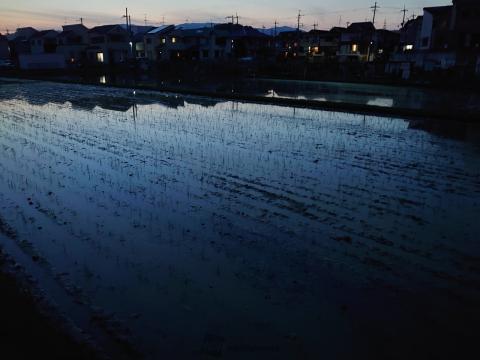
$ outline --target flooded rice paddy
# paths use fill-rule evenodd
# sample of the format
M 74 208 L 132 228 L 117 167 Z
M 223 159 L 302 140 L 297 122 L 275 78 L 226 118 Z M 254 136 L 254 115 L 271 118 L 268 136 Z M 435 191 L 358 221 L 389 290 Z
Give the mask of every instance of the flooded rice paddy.
M 47 272 L 76 302 L 116 324 L 117 331 L 129 339 L 149 358 L 294 359 L 405 358 L 434 343 L 438 352 L 453 351 L 456 339 L 468 339 L 480 319 L 480 132 L 477 125 L 435 123 L 244 103 L 222 102 L 213 99 L 147 92 L 41 82 L 0 80 L 0 246 L 15 244 L 36 262 L 39 271 Z

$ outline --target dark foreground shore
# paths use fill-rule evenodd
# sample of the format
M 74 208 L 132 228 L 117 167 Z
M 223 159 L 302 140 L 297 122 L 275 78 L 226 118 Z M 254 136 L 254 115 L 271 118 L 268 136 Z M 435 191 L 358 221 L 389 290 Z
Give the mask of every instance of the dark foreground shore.
M 7 360 L 42 359 L 61 359 L 84 360 L 89 359 L 94 360 L 99 358 L 93 351 L 86 346 L 75 341 L 57 322 L 53 317 L 43 313 L 38 302 L 30 289 L 26 286 L 7 269 L 7 261 L 0 249 L 0 358 Z

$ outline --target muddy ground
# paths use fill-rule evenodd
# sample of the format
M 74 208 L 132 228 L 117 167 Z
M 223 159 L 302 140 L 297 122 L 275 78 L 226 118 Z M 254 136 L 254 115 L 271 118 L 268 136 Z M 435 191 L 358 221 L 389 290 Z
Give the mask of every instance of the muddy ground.
M 70 359 L 75 360 L 98 359 L 100 358 L 84 345 L 78 343 L 68 335 L 62 327 L 50 316 L 44 314 L 30 289 L 23 284 L 13 274 L 6 270 L 6 259 L 0 249 L 0 349 L 1 347 L 0 358 L 7 360 L 42 359 Z

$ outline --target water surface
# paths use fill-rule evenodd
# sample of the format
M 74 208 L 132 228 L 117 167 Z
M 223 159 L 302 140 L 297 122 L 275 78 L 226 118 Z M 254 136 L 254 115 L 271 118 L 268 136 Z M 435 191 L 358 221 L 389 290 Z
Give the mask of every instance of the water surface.
M 132 338 L 150 358 L 298 359 L 339 358 L 404 358 L 425 350 L 426 344 L 439 343 L 435 351 L 448 355 L 459 339 L 468 340 L 480 318 L 477 305 L 480 298 L 480 222 L 480 134 L 478 126 L 395 119 L 254 104 L 217 101 L 213 99 L 135 91 L 29 81 L 1 81 L 0 86 L 0 216 L 16 233 L 15 239 L 1 237 L 2 241 L 16 241 L 23 250 L 41 257 L 40 266 L 51 268 L 59 283 L 93 309 L 101 309 L 130 329 Z

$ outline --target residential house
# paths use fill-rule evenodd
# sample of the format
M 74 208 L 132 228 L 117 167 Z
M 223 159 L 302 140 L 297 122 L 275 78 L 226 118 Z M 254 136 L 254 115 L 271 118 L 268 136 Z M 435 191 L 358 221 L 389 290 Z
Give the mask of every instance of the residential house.
M 10 59 L 10 53 L 8 41 L 7 37 L 0 34 L 0 60 Z
M 452 37 L 452 46 L 457 52 L 456 64 L 457 68 L 462 69 L 466 76 L 473 73 L 480 75 L 480 1 L 476 0 L 453 0 L 452 18 L 451 23 Z
M 153 29 L 148 32 L 144 35 L 144 42 L 145 56 L 148 60 L 153 61 L 158 61 L 161 57 L 161 51 L 162 45 L 166 44 L 168 34 L 175 29 L 175 25 L 163 25 Z
M 421 35 L 423 20 L 423 16 L 418 16 L 418 17 L 408 20 L 403 26 L 400 30 L 399 46 L 396 52 L 409 53 L 415 51 L 421 47 Z
M 196 29 L 182 29 L 181 27 L 177 27 L 162 39 L 157 56 L 161 60 L 194 60 L 209 59 L 210 55 L 209 51 L 212 38 L 213 26 L 211 27 L 204 27 Z
M 268 44 L 269 37 L 259 31 L 248 26 L 244 26 L 237 24 L 214 24 L 197 28 L 177 26 L 174 30 L 167 32 L 167 28 L 160 32 L 164 35 L 149 34 L 149 37 L 156 36 L 152 38 L 152 43 L 154 38 L 160 39 L 160 43 L 155 48 L 155 56 L 161 60 L 189 60 L 212 61 L 221 61 L 227 59 L 252 59 L 260 55 L 264 51 Z
M 58 32 L 54 30 L 43 30 L 34 34 L 30 39 L 30 47 L 31 51 L 29 52 L 33 55 L 38 54 L 51 54 L 56 53 L 57 46 Z
M 90 29 L 88 33 L 89 33 L 90 46 L 86 47 L 87 60 L 90 64 L 97 65 L 116 65 L 126 63 L 128 59 L 133 58 L 133 45 L 130 33 L 120 25 L 104 25 Z
M 391 62 L 387 67 L 389 72 L 398 72 L 399 66 L 403 68 L 402 72 L 418 69 L 425 71 L 456 69 L 458 75 L 462 73 L 467 77 L 472 74 L 480 74 L 480 30 L 478 25 L 480 21 L 480 3 L 476 0 L 453 0 L 453 4 L 447 6 L 425 7 L 423 16 L 409 22 L 404 27 L 401 32 L 400 44 L 401 48 L 391 57 Z
M 329 31 L 323 30 L 312 30 L 304 35 L 303 38 L 306 43 L 304 46 L 308 47 L 308 55 L 314 62 L 319 61 L 331 60 L 335 59 L 338 49 L 341 32 L 339 32 L 335 29 Z
M 125 25 L 120 25 L 130 33 L 130 42 L 132 42 L 132 57 L 136 59 L 146 58 L 145 44 L 144 39 L 144 36 L 155 27 L 143 25 L 137 25 L 129 24 L 128 27 Z
M 62 69 L 66 67 L 62 56 L 56 53 L 58 37 L 58 32 L 51 30 L 43 30 L 35 33 L 29 38 L 30 49 L 29 53 L 18 54 L 18 60 L 20 69 L 25 70 L 45 70 Z
M 86 61 L 86 50 L 89 45 L 89 29 L 82 24 L 74 24 L 72 25 L 66 25 L 62 27 L 63 31 L 58 36 L 58 40 L 57 53 L 62 54 L 66 64 L 70 66 L 78 66 L 84 64 Z
M 235 59 L 255 58 L 266 55 L 267 49 L 270 45 L 270 37 L 254 28 L 249 26 L 245 26 L 238 24 L 229 23 L 215 25 L 213 34 L 214 38 L 211 51 L 210 58 L 217 58 L 222 57 Z
M 400 30 L 399 35 L 399 39 L 396 50 L 390 54 L 390 58 L 386 65 L 385 72 L 398 75 L 405 80 L 409 79 L 414 68 L 423 63 L 423 53 L 418 50 L 421 48 L 421 33 L 423 21 L 423 16 L 421 16 L 408 20 Z
M 134 58 L 139 59 L 146 58 L 146 52 L 145 43 L 144 38 L 145 40 L 145 35 L 154 28 L 152 27 L 146 27 L 133 34 L 132 40 L 133 44 Z
M 338 59 L 342 62 L 349 61 L 368 61 L 373 60 L 376 46 L 374 39 L 376 29 L 372 22 L 360 22 L 358 23 L 353 23 L 348 26 L 346 30 L 341 33 L 340 38 L 339 50 L 337 54 Z
M 7 36 L 9 41 L 10 53 L 11 58 L 18 60 L 18 56 L 24 54 L 30 54 L 31 50 L 30 39 L 34 34 L 38 32 L 37 30 L 31 27 L 25 27 L 23 28 L 18 28 L 14 33 Z
M 308 55 L 308 42 L 305 41 L 304 36 L 304 32 L 299 30 L 292 31 L 286 31 L 279 34 L 276 38 L 276 48 L 280 50 L 279 58 L 288 59 L 294 59 L 303 58 Z
M 384 29 L 377 29 L 374 34 L 372 48 L 371 52 L 372 54 L 372 60 L 379 62 L 386 62 L 394 52 L 398 49 L 398 45 L 400 41 L 400 33 L 397 31 L 392 31 Z
M 430 7 L 424 8 L 424 12 L 422 24 L 420 49 L 424 54 L 421 62 L 416 66 L 421 66 L 424 70 L 429 71 L 439 69 L 449 69 L 456 65 L 456 54 L 452 46 L 451 35 L 453 6 L 446 6 Z

